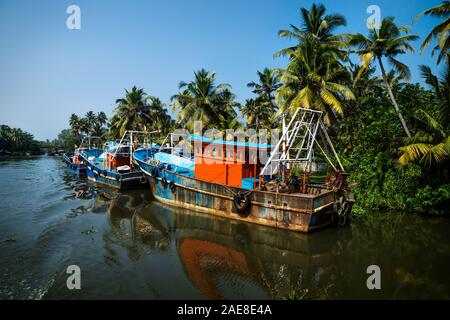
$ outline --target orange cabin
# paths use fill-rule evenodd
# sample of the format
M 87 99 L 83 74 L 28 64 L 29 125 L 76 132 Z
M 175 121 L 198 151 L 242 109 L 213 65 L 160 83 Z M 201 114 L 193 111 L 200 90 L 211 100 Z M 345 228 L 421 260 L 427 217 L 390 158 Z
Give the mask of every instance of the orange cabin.
M 202 180 L 238 187 L 245 187 L 249 189 L 253 188 L 257 186 L 259 173 L 263 165 L 259 162 L 258 157 L 259 152 L 270 152 L 270 146 L 245 143 L 238 143 L 230 141 L 212 140 L 203 138 L 201 143 L 194 143 L 195 167 L 195 177 Z
M 106 162 L 106 166 L 110 168 L 115 168 L 126 165 L 130 165 L 130 157 L 129 155 L 123 156 L 125 155 L 116 155 L 114 158 L 112 154 L 108 153 L 107 152 Z

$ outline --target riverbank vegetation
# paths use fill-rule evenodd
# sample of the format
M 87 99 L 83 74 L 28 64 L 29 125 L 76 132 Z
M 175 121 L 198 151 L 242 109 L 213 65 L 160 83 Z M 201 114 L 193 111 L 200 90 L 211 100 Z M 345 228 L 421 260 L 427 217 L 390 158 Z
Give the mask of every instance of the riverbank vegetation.
M 8 157 L 25 156 L 38 155 L 42 153 L 40 147 L 40 143 L 34 139 L 33 135 L 18 128 L 12 128 L 6 125 L 0 125 L 0 157 Z
M 162 132 L 167 134 L 173 127 L 174 122 L 168 114 L 164 103 L 158 98 L 146 94 L 143 89 L 134 86 L 130 91 L 125 90 L 125 96 L 116 100 L 116 107 L 113 111 L 113 115 L 109 123 L 109 130 L 107 134 L 108 138 L 120 138 L 126 130 L 135 130 L 148 131 L 161 130 Z
M 446 1 L 440 5 L 418 14 L 417 19 L 431 16 L 441 20 L 422 43 L 421 50 L 435 41 L 433 55 L 437 55 L 436 63 L 442 70 L 442 74 L 434 74 L 429 66 L 419 66 L 424 83 L 409 83 L 411 71 L 402 61 L 402 55 L 419 54 L 415 48 L 418 38 L 408 27 L 398 25 L 394 17 L 385 17 L 378 28 L 374 25 L 364 34 L 352 34 L 346 27 L 346 17 L 337 13 L 329 13 L 322 4 L 314 4 L 309 8 L 300 8 L 299 21 L 293 23 L 289 29 L 279 31 L 280 38 L 290 40 L 292 45 L 275 53 L 274 58 L 284 56 L 288 62 L 284 68 L 257 71 L 257 78 L 247 84 L 254 96 L 240 104 L 230 85 L 218 82 L 216 73 L 201 69 L 195 72 L 191 81 L 179 83 L 179 92 L 172 96 L 170 104 L 175 115 L 173 119 L 161 99 L 146 94 L 144 89 L 135 87 L 125 91 L 124 97 L 116 99 L 116 107 L 105 129 L 106 119 L 103 113 L 95 115 L 89 112 L 83 119 L 73 114 L 70 119 L 70 130 L 61 133 L 60 139 L 66 147 L 70 145 L 83 134 L 94 134 L 109 138 L 119 138 L 125 130 L 161 130 L 163 135 L 178 127 L 193 130 L 194 121 L 201 120 L 206 127 L 222 130 L 244 127 L 256 129 L 272 129 L 281 127 L 281 115 L 292 115 L 298 107 L 324 111 L 326 123 L 347 170 L 351 173 L 350 182 L 358 198 L 353 213 L 362 214 L 372 209 L 396 209 L 432 213 L 445 213 L 450 204 L 450 175 L 449 168 L 450 146 L 450 93 L 449 46 L 450 4 Z
M 94 136 L 103 139 L 106 137 L 107 130 L 106 126 L 108 119 L 105 113 L 103 112 L 94 113 L 93 111 L 88 111 L 84 116 L 80 116 L 74 113 L 72 113 L 69 119 L 69 128 L 61 131 L 58 135 L 57 139 L 43 143 L 43 144 L 49 151 L 54 152 L 61 150 L 73 150 L 75 147 L 80 145 L 84 136 Z

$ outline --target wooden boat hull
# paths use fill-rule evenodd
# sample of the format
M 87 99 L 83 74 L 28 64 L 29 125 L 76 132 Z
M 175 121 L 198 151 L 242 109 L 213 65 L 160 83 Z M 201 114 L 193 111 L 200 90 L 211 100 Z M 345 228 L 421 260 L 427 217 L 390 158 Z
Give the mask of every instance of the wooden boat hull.
M 143 162 L 139 162 L 141 169 L 147 176 L 152 194 L 158 200 L 166 204 L 233 219 L 283 229 L 302 232 L 309 232 L 329 226 L 337 222 L 336 204 L 340 196 L 336 191 L 325 191 L 319 195 L 297 194 L 285 194 L 255 190 L 250 192 L 250 207 L 245 214 L 239 213 L 234 203 L 233 195 L 239 193 L 250 191 L 192 178 L 163 169 L 157 169 L 157 176 L 152 175 L 153 167 Z

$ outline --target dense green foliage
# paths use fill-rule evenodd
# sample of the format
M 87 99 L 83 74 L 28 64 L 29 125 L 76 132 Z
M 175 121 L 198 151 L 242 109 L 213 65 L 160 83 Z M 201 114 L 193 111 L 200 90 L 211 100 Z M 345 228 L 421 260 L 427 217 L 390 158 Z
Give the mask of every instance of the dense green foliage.
M 180 92 L 172 97 L 172 103 L 174 111 L 178 111 L 177 119 L 179 124 L 194 132 L 194 121 L 201 121 L 210 128 L 234 128 L 240 124 L 236 121 L 237 114 L 233 107 L 240 106 L 235 100 L 236 96 L 231 91 L 231 86 L 227 84 L 216 84 L 216 74 L 202 69 L 194 73 L 194 80 L 188 83 L 182 81 L 179 85 Z
M 70 129 L 63 129 L 58 135 L 57 139 L 55 139 L 46 144 L 46 146 L 49 150 L 51 152 L 56 152 L 60 150 L 67 151 L 65 152 L 70 151 L 74 149 L 76 145 L 79 146 L 81 142 L 80 138 L 81 137 L 73 133 L 74 132 Z
M 248 87 L 253 89 L 252 91 L 256 96 L 256 98 L 247 99 L 244 105 L 240 106 L 240 110 L 243 116 L 247 117 L 247 127 L 255 130 L 266 129 L 273 129 L 276 125 L 276 114 L 277 108 L 275 102 L 275 94 L 281 86 L 280 79 L 280 71 L 266 68 L 262 71 L 257 71 L 258 79 L 257 83 L 253 81 L 247 84 Z
M 107 122 L 107 116 L 103 111 L 96 114 L 92 111 L 88 111 L 83 118 L 74 113 L 72 113 L 69 119 L 69 124 L 70 128 L 62 130 L 58 135 L 57 139 L 43 144 L 46 147 L 52 151 L 63 150 L 68 151 L 73 149 L 81 144 L 83 137 L 89 136 L 96 137 L 103 141 L 106 137 L 107 131 L 105 126 Z
M 147 95 L 142 88 L 138 88 L 134 86 L 131 91 L 125 90 L 126 95 L 122 98 L 116 100 L 117 107 L 114 109 L 114 113 L 109 124 L 109 137 L 117 139 L 121 137 L 126 130 L 132 130 L 147 131 L 160 130 L 165 133 L 169 132 L 173 124 L 170 116 L 168 115 L 164 105 L 159 98 Z
M 18 128 L 12 128 L 6 125 L 0 125 L 0 156 L 19 156 L 28 154 L 31 155 L 37 155 L 41 153 L 40 148 L 39 142 L 35 140 L 32 134 L 25 132 Z
M 355 214 L 362 214 L 371 209 L 397 209 L 433 213 L 447 213 L 450 202 L 450 176 L 449 171 L 450 145 L 450 122 L 448 117 L 450 109 L 450 74 L 447 68 L 441 77 L 433 75 L 429 67 L 421 66 L 421 71 L 428 88 L 407 83 L 410 73 L 409 67 L 399 60 L 401 55 L 414 52 L 412 42 L 419 37 L 409 34 L 409 28 L 396 25 L 394 18 L 388 17 L 382 21 L 379 29 L 370 28 L 367 35 L 359 34 L 334 34 L 336 27 L 346 27 L 345 18 L 338 14 L 328 14 L 322 5 L 312 5 L 309 10 L 304 8 L 300 10 L 301 23 L 299 27 L 292 25 L 290 30 L 280 30 L 280 36 L 296 40 L 299 44 L 276 53 L 289 57 L 288 66 L 281 70 L 281 86 L 277 93 L 277 101 L 282 112 L 291 113 L 299 107 L 317 109 L 325 112 L 330 131 L 339 153 L 344 160 L 346 169 L 351 173 L 350 184 L 356 194 Z M 424 13 L 448 19 L 450 12 L 446 4 Z M 437 28 L 442 32 L 440 44 L 435 49 L 445 53 L 447 30 Z M 360 60 L 359 66 L 351 62 L 355 54 Z M 376 75 L 378 65 L 381 75 Z M 386 66 L 391 66 L 392 70 L 386 70 Z
M 92 111 L 88 111 L 84 117 L 80 117 L 73 113 L 70 117 L 69 122 L 71 133 L 80 139 L 80 137 L 88 135 L 92 136 L 103 137 L 106 131 L 104 125 L 106 124 L 107 120 L 106 114 L 104 112 L 100 112 L 96 114 Z
M 450 174 L 448 168 L 448 159 L 440 165 L 434 165 L 430 166 L 414 160 L 401 166 L 398 160 L 402 153 L 401 147 L 409 139 L 404 137 L 403 129 L 396 119 L 397 115 L 385 93 L 382 87 L 373 88 L 375 94 L 359 99 L 349 107 L 348 111 L 341 124 L 340 128 L 333 131 L 338 147 L 345 159 L 347 170 L 352 174 L 351 179 L 357 198 L 357 203 L 354 209 L 355 214 L 362 214 L 368 209 L 399 209 L 413 211 L 440 213 L 445 212 L 450 204 Z M 399 105 L 404 107 L 406 119 L 416 133 L 424 125 L 419 116 L 421 108 L 426 106 L 430 109 L 438 107 L 435 94 L 417 85 L 403 83 L 398 89 L 397 94 Z

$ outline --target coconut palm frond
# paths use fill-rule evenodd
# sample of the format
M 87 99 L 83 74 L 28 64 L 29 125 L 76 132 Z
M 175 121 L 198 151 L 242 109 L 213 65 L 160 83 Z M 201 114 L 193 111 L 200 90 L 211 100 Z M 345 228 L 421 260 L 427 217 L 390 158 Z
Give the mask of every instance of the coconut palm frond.
M 402 153 L 401 157 L 399 158 L 399 162 L 401 165 L 405 165 L 411 162 L 422 159 L 422 157 L 426 154 L 432 149 L 433 145 L 431 144 L 419 143 L 415 143 L 417 144 L 412 144 L 399 148 Z
M 433 49 L 433 53 L 438 50 L 440 50 L 440 53 L 438 57 L 438 63 L 447 56 L 447 54 L 450 44 L 448 33 L 450 29 L 450 1 L 445 1 L 441 4 L 426 10 L 416 16 L 417 20 L 420 16 L 427 15 L 439 18 L 443 18 L 444 20 L 432 29 L 423 42 L 420 48 L 421 52 L 430 44 L 433 39 L 438 38 L 438 45 Z

